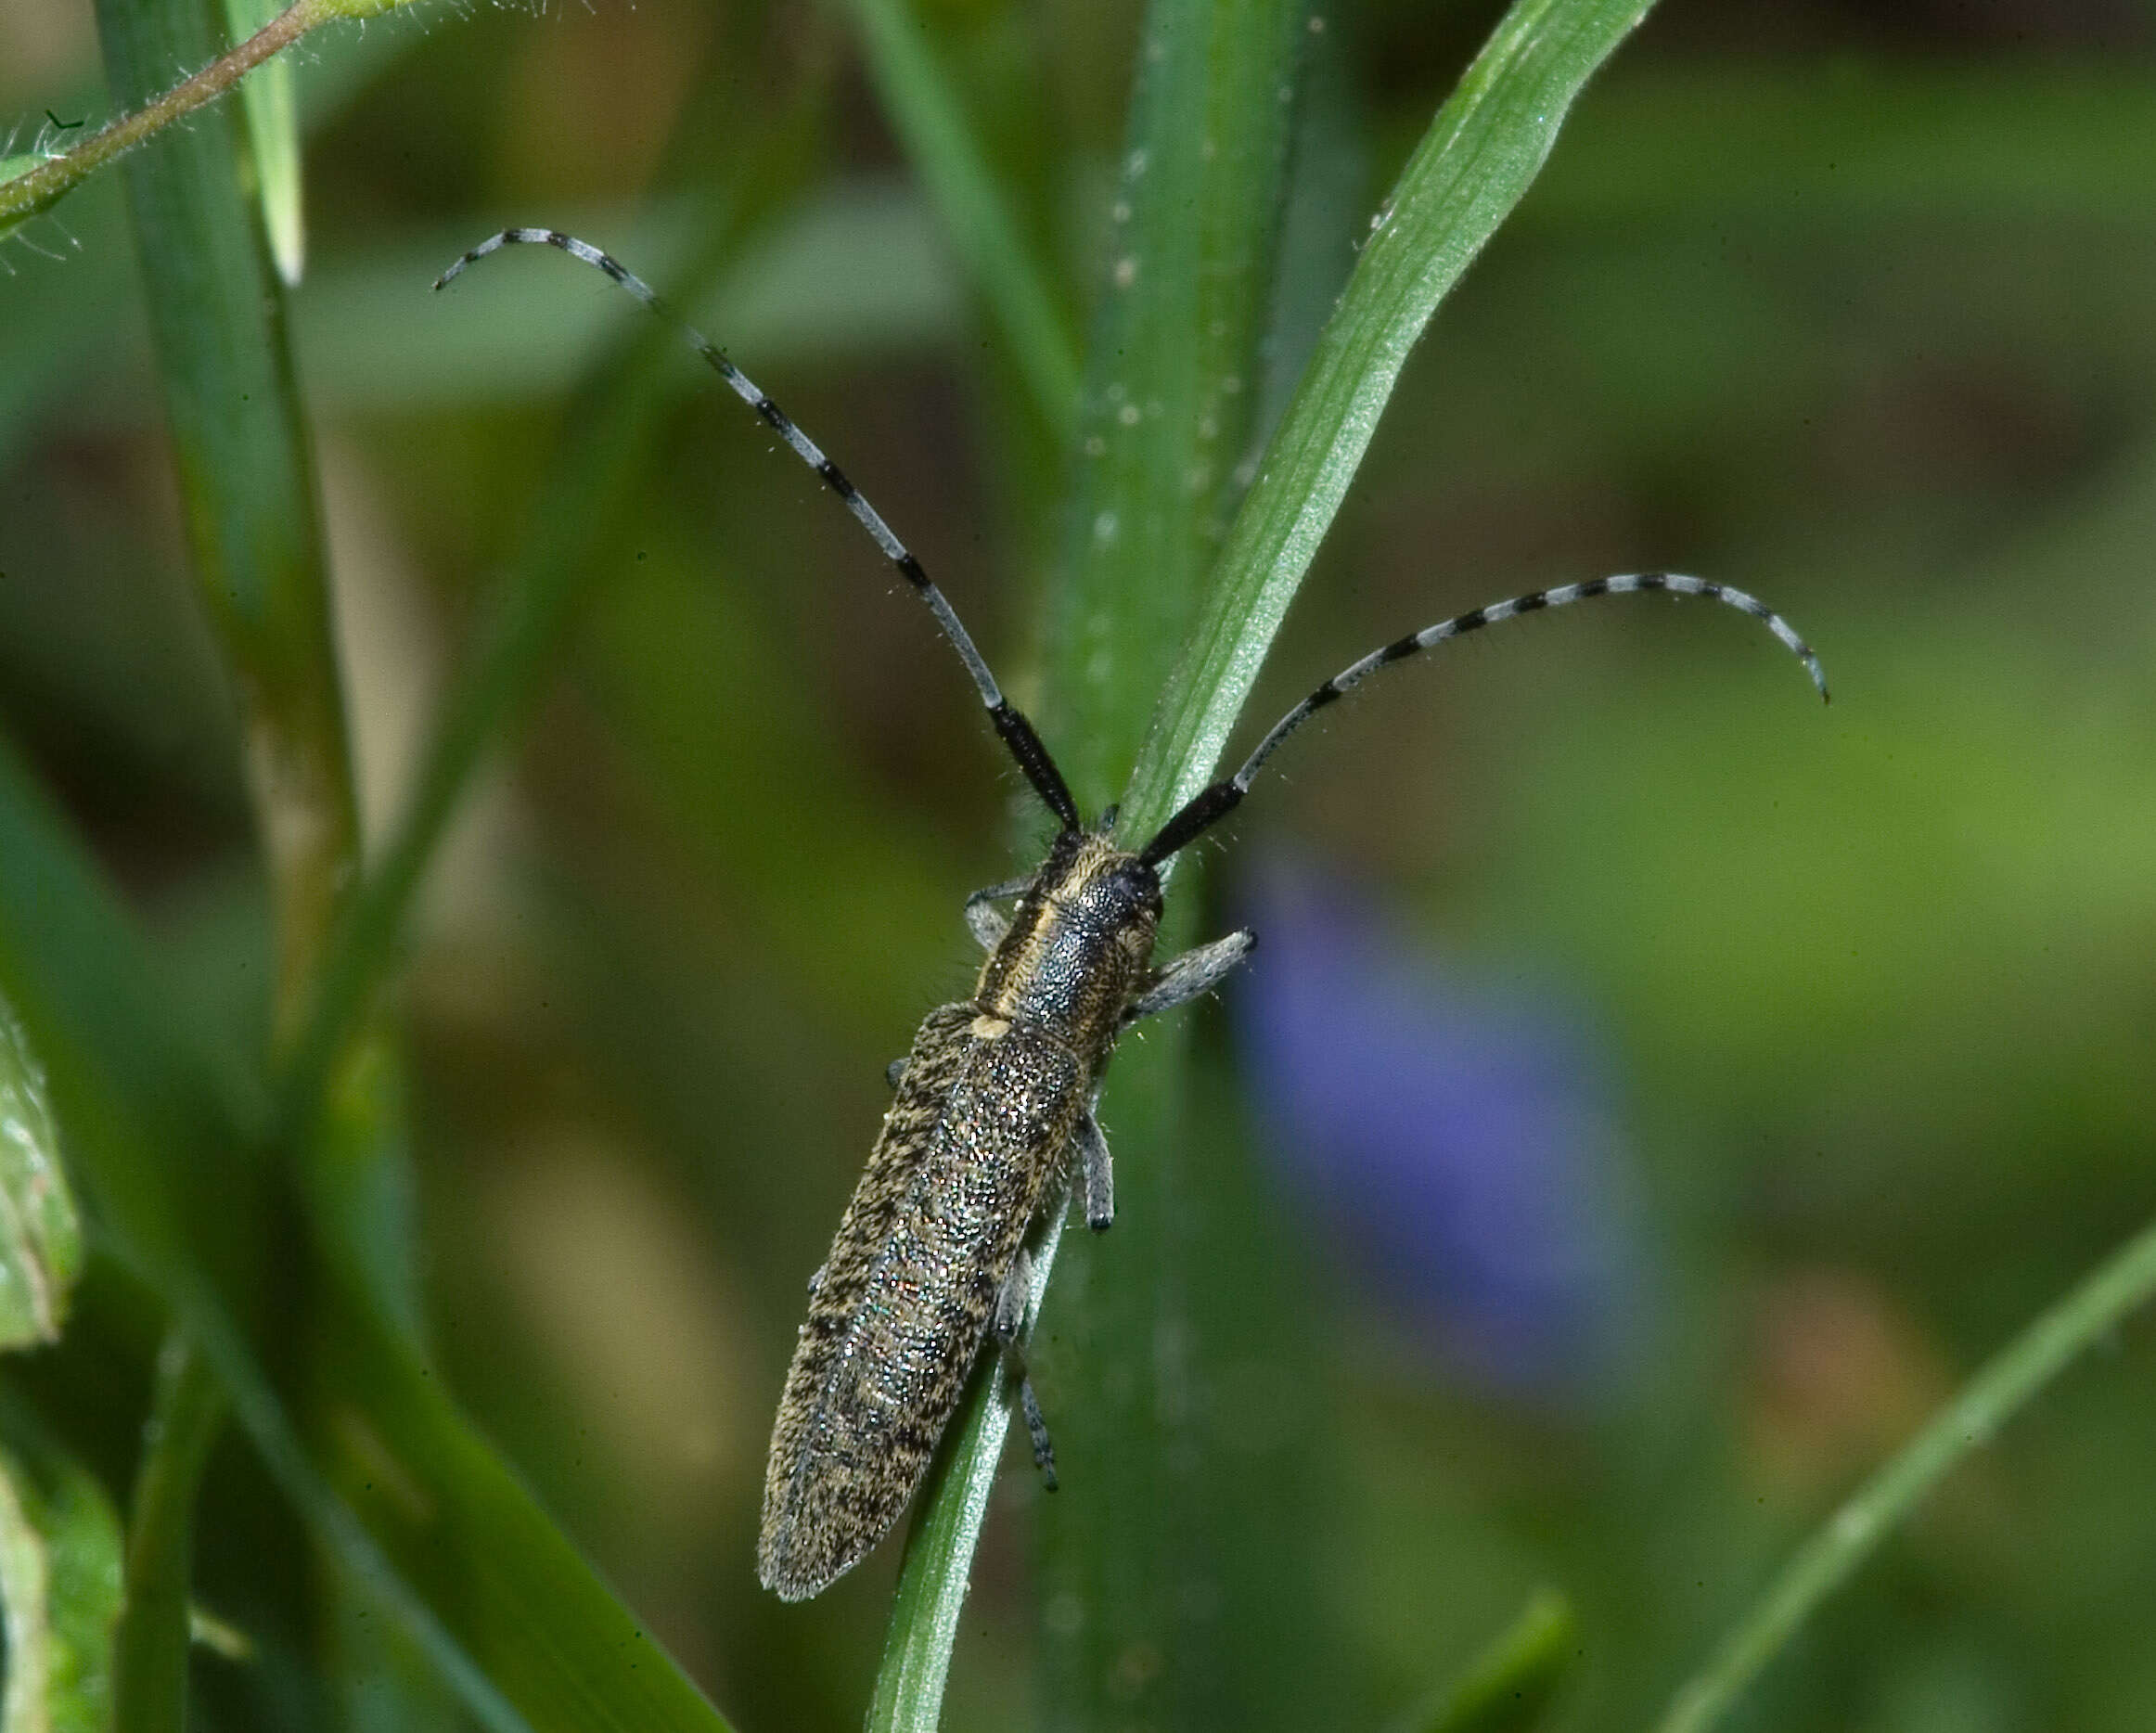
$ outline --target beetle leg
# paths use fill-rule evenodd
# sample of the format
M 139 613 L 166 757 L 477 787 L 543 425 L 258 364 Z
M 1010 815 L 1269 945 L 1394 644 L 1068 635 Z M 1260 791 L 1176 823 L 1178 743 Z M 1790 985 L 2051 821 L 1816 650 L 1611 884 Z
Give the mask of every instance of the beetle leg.
M 1032 1285 L 1031 1256 L 1022 1246 L 996 1295 L 991 1319 L 991 1330 L 999 1344 L 1007 1350 L 1014 1347 L 1022 1329 Z
M 1210 991 L 1256 946 L 1255 934 L 1243 929 L 1210 944 L 1193 948 L 1172 960 L 1154 975 L 1150 985 L 1134 998 L 1122 1016 L 1123 1024 L 1172 1008 Z
M 1031 1258 L 1022 1247 L 995 1298 L 990 1329 L 997 1342 L 1006 1376 L 1017 1381 L 1021 1412 L 1029 1435 L 1034 1458 L 1048 1491 L 1058 1490 L 1053 1448 L 1042 1410 L 1030 1381 L 1019 1339 L 1023 1327 L 1032 1288 Z
M 1105 1231 L 1112 1223 L 1114 1214 L 1112 1170 L 1112 1159 L 1102 1130 L 1090 1106 L 1080 1121 L 1072 1136 L 1080 1162 L 1084 1213 L 1088 1227 L 1097 1232 Z
M 991 905 L 994 902 L 1017 896 L 1030 885 L 1031 879 L 1019 879 L 985 888 L 972 894 L 964 905 L 964 916 L 969 929 L 984 949 L 994 951 L 1008 932 L 1008 921 Z

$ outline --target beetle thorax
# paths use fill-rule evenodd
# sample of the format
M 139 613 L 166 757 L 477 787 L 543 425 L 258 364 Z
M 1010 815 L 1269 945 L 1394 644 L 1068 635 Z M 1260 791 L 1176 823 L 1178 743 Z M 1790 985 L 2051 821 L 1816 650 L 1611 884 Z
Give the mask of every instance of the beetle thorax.
M 975 1000 L 995 1016 L 1056 1031 L 1089 1062 L 1103 1058 L 1113 1041 L 1124 1009 L 1146 980 L 1162 908 L 1160 882 L 1152 867 L 1102 836 L 1068 831 L 1059 838 L 1017 905 L 1010 931 L 983 966 Z

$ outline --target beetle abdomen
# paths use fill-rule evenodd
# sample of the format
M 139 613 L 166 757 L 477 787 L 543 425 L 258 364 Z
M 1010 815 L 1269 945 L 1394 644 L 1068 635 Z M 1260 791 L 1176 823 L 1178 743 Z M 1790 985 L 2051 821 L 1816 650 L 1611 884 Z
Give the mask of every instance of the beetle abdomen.
M 1025 1233 L 1041 1211 L 1085 1105 L 1090 1082 L 1082 1060 L 1052 1034 L 957 1004 L 933 1011 L 920 1028 L 868 1164 L 845 1213 L 802 1332 L 776 1422 L 765 1490 L 758 1573 L 765 1585 L 789 1600 L 813 1596 L 868 1551 L 898 1519 L 956 1404 Z

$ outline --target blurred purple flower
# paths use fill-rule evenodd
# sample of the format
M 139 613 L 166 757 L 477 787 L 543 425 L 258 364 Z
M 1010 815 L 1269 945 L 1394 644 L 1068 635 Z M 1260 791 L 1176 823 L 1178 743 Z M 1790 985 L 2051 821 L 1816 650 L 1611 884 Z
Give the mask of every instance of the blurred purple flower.
M 1243 916 L 1262 940 L 1231 1001 L 1241 1053 L 1280 1168 L 1326 1217 L 1351 1274 L 1451 1361 L 1509 1393 L 1566 1401 L 1610 1383 L 1632 1335 L 1638 1300 L 1629 1179 L 1584 1020 L 1557 995 L 1467 981 L 1434 965 L 1425 945 L 1391 924 L 1364 894 L 1306 866 L 1276 857 L 1248 881 Z

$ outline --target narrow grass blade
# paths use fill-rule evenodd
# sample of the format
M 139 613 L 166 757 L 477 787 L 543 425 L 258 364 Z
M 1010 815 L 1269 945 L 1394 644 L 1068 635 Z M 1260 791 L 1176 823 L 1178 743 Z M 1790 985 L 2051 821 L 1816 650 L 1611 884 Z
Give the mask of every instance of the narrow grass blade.
M 1162 0 L 1149 11 L 1116 208 L 1118 258 L 1097 325 L 1079 429 L 1081 466 L 1050 704 L 1063 764 L 1082 799 L 1099 801 L 1127 761 L 1219 532 L 1258 396 L 1258 361 L 1286 183 L 1291 96 L 1305 10 L 1289 0 L 1220 6 Z M 1058 1722 L 1087 1719 L 1110 1669 L 1095 1662 L 1135 1632 L 1157 1649 L 1177 1578 L 1152 1566 L 1181 1554 L 1192 1516 L 1180 1488 L 1158 1473 L 1161 1439 L 1127 1429 L 1129 1399 L 1102 1404 L 1098 1340 L 1123 1340 L 1090 1312 L 1035 1349 L 1039 1364 L 1068 1363 L 1074 1336 L 1086 1343 L 1082 1373 L 1043 1381 L 1070 1398 L 1057 1414 L 1068 1460 L 1084 1460 L 1094 1477 L 1083 1513 L 1042 1506 L 1047 1595 L 1084 1602 L 1081 1644 L 1059 1637 L 1046 1666 Z M 870 1726 L 920 1729 L 934 1726 L 974 1546 L 1007 1427 L 999 1379 L 980 1375 L 918 1506 Z M 1171 1271 L 1159 1167 L 1127 1165 L 1116 1252 L 1137 1267 L 1113 1316 L 1128 1330 L 1149 1330 L 1165 1310 L 1155 1284 Z M 1118 1075 L 1117 1124 L 1162 1148 L 1179 1098 L 1164 1062 L 1172 1044 L 1156 1040 Z M 1144 1704 L 1120 1703 L 1121 1713 L 1201 1701 L 1221 1665 L 1217 1645 L 1184 1642 Z
M 1292 103 L 1307 8 L 1283 0 L 1239 0 L 1220 6 L 1155 0 L 1142 26 L 1137 83 L 1111 208 L 1111 258 L 1090 342 L 1065 565 L 1051 604 L 1049 691 L 1044 720 L 1081 802 L 1101 803 L 1123 780 L 1164 680 L 1199 610 L 1201 585 L 1238 494 L 1261 390 L 1260 346 L 1269 327 L 1275 254 L 1285 205 Z M 1150 814 L 1125 806 L 1125 833 L 1146 825 Z
M 1163 698 L 1125 798 L 1132 829 L 1155 821 L 1205 785 L 1289 605 L 1364 455 L 1405 360 L 1433 313 L 1533 182 L 1585 82 L 1645 15 L 1648 0 L 1517 0 L 1445 103 L 1379 212 L 1354 274 L 1280 425 L 1269 442 L 1223 549 L 1200 620 Z
M 325 1311 L 324 1340 L 335 1371 L 315 1459 L 404 1587 L 423 1603 L 472 1667 L 531 1727 L 571 1727 L 620 1733 L 723 1733 L 727 1725 L 635 1618 L 612 1596 L 514 1474 L 449 1401 L 438 1375 L 365 1297 L 340 1281 Z
M 305 252 L 301 137 L 295 69 L 289 58 L 278 57 L 259 67 L 241 84 L 247 137 L 263 223 L 277 274 L 288 287 L 297 287 L 303 274 Z M 276 16 L 276 0 L 224 0 L 231 41 L 241 43 Z
M 264 248 L 265 225 L 286 279 L 299 272 L 299 143 L 289 64 L 280 58 L 254 71 L 242 109 L 217 108 L 129 159 L 124 173 L 199 593 L 240 693 L 249 783 L 268 870 L 276 929 L 275 1011 L 279 1037 L 289 1039 L 358 859 L 358 829 L 312 449 L 291 361 L 281 287 Z M 181 1336 L 168 1354 L 152 1437 L 140 1471 L 127 1556 L 127 1614 L 118 1648 L 118 1725 L 123 1733 L 176 1732 L 186 1721 L 193 1506 L 199 1479 L 225 1412 L 221 1384 L 204 1354 Z M 172 66 L 203 65 L 223 46 L 204 7 L 159 0 L 104 0 L 97 14 L 114 95 L 129 108 L 148 104 Z M 267 0 L 227 0 L 232 39 L 245 42 L 276 12 Z
M 22 1436 L 23 1428 L 10 1424 L 7 1444 L 0 1451 L 0 1600 L 5 1600 L 6 1661 L 5 1698 L 0 1700 L 0 1728 L 6 1733 L 106 1733 L 110 1712 L 112 1626 L 119 1609 L 121 1537 L 118 1519 L 96 1477 L 44 1439 Z
M 1197 631 L 1124 790 L 1124 833 L 1142 835 L 1204 781 L 1288 602 L 1366 447 L 1405 357 L 1439 302 L 1530 185 L 1578 90 L 1646 9 L 1595 0 L 1525 0 L 1508 14 L 1405 172 L 1227 533 L 1201 614 L 1196 590 L 1239 492 L 1238 447 L 1217 416 L 1248 416 L 1266 308 L 1220 298 L 1215 269 L 1238 249 L 1264 257 L 1277 216 L 1285 138 L 1253 123 L 1251 96 L 1291 84 L 1291 55 L 1258 19 L 1159 5 L 1149 13 L 1118 209 L 1119 238 L 1083 411 L 1072 569 L 1053 617 L 1053 729 L 1076 788 L 1094 798 L 1119 777 L 1166 664 L 1197 616 Z M 1148 1713 L 1199 1726 L 1232 1717 L 1218 1659 L 1176 1599 L 1186 1585 L 1214 1581 L 1203 1566 L 1201 1440 L 1194 1423 L 1204 1344 L 1192 1341 L 1178 1249 L 1200 1204 L 1178 1194 L 1174 1162 L 1127 1163 L 1115 1280 L 1086 1281 L 1082 1253 L 1072 1316 L 1039 1360 L 1047 1390 L 1059 1385 L 1066 1461 L 1090 1461 L 1104 1480 L 1083 1521 L 1059 1503 L 1043 1510 L 1043 1598 L 1059 1610 L 1044 1656 L 1056 1724 L 1084 1727 Z M 1176 1148 L 1179 1098 L 1166 1042 L 1155 1041 L 1119 1066 L 1112 1104 L 1120 1135 L 1155 1151 Z M 1235 164 L 1229 187 L 1207 187 L 1177 148 Z M 1226 152 L 1219 127 L 1239 116 L 1249 131 Z
M 59 1142 L 49 1107 L 45 1079 L 19 1021 L 0 996 L 0 1351 L 59 1339 L 71 1292 L 81 1269 L 83 1251 L 80 1225 L 60 1157 Z
M 37 1046 L 50 1082 L 52 1106 L 108 1246 L 162 1295 L 182 1329 L 211 1362 L 263 1457 L 303 1515 L 411 1621 L 483 1724 L 501 1729 L 522 1725 L 415 1595 L 390 1570 L 360 1525 L 332 1499 L 308 1460 L 288 1412 L 216 1289 L 216 1259 L 197 1249 L 222 1244 L 252 1212 L 257 1175 L 235 1158 L 263 1129 L 240 1125 L 194 1053 L 172 1037 L 181 1021 L 160 993 L 145 945 L 96 872 L 10 751 L 0 747 L 0 982 Z
M 180 1733 L 185 1727 L 190 1626 L 189 1599 L 193 1557 L 194 1506 L 201 1474 L 226 1411 L 221 1385 L 203 1356 L 181 1335 L 168 1340 L 160 1358 L 157 1390 L 133 1495 L 124 1562 L 124 1597 L 114 1643 L 113 1694 L 115 1733 Z
M 1072 333 L 1048 288 L 1045 272 L 994 178 L 958 95 L 905 0 L 851 0 L 880 100 L 931 198 L 969 277 L 980 293 L 1046 428 L 1061 438 L 1070 427 L 1078 395 L 1078 367 Z
M 357 855 L 357 836 L 340 684 L 329 635 L 326 567 L 310 440 L 290 361 L 281 295 L 244 182 L 250 175 L 237 109 L 215 107 L 129 159 L 124 170 L 198 590 L 242 692 L 249 773 L 277 915 L 278 1021 L 289 1029 L 314 977 L 337 904 Z M 148 100 L 174 66 L 203 65 L 222 46 L 204 8 L 160 0 L 99 0 L 98 25 L 115 98 L 130 108 Z
M 1577 1624 L 1566 1598 L 1550 1589 L 1534 1595 L 1511 1624 L 1490 1641 L 1433 1707 L 1406 1724 L 1410 1733 L 1534 1733 L 1577 1654 Z
M 1992 1439 L 1999 1428 L 2079 1355 L 2156 1296 L 2156 1223 L 2124 1244 L 1986 1364 L 1962 1391 L 1803 1546 L 1752 1609 L 1726 1637 L 1701 1673 L 1679 1690 L 1660 1726 L 1660 1733 L 1703 1733 L 1714 1725 L 1829 1594 L 1841 1585 L 1953 1466 Z
M 390 1029 L 376 1027 L 350 1045 L 331 1082 L 306 1168 L 310 1210 L 324 1258 L 340 1290 L 362 1297 L 392 1334 L 413 1343 L 427 1341 L 420 1269 L 425 1241 L 417 1216 L 402 1042 Z M 458 1720 L 454 1692 L 374 1583 L 339 1560 L 330 1560 L 321 1576 L 319 1664 L 327 1690 L 353 1731 L 455 1727 Z M 348 1505 L 363 1504 L 377 1465 L 323 1450 L 318 1434 L 316 1458 L 337 1496 Z M 339 1308 L 323 1308 L 310 1317 L 305 1351 L 318 1367 L 338 1368 L 347 1353 Z M 314 1415 L 340 1412 L 348 1398 L 335 1371 L 315 1391 Z

